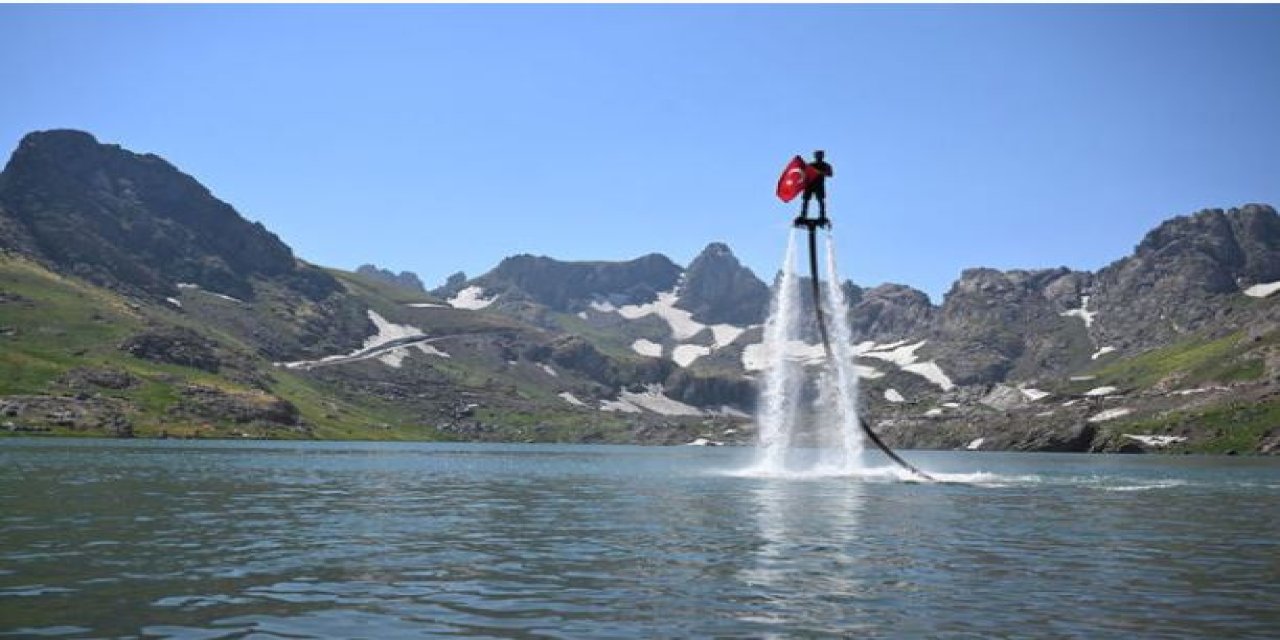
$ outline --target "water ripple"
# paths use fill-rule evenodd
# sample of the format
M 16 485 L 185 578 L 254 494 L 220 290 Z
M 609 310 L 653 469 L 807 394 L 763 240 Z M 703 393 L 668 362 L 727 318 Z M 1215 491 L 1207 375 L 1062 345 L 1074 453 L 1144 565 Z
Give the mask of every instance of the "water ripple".
M 905 483 L 875 468 L 860 476 L 775 478 L 734 475 L 750 461 L 745 451 L 602 447 L 212 443 L 155 445 L 105 442 L 58 446 L 9 440 L 0 447 L 0 566 L 0 632 L 22 635 L 201 638 L 256 637 L 850 637 L 1009 637 L 1027 633 L 1053 637 L 1275 637 L 1280 630 L 1277 496 L 1280 468 L 1276 461 L 913 453 L 939 484 Z

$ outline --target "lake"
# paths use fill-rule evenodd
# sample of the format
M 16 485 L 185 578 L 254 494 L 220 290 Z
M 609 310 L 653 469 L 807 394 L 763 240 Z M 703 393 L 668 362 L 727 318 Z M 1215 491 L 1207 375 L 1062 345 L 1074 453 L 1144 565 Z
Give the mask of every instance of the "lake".
M 951 483 L 905 484 L 888 474 L 790 479 L 742 476 L 754 451 L 740 448 L 14 439 L 0 439 L 0 635 L 35 637 L 258 638 L 362 637 L 629 638 L 747 637 L 986 638 L 1280 638 L 1280 459 L 906 451 L 909 460 Z

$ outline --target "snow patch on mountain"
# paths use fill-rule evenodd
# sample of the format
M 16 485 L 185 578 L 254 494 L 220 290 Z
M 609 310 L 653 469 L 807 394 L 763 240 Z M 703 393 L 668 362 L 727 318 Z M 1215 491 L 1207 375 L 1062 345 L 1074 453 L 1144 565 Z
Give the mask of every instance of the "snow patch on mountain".
M 497 295 L 489 298 L 484 297 L 484 291 L 482 287 L 472 285 L 461 290 L 452 298 L 448 300 L 449 304 L 455 308 L 471 310 L 477 310 L 485 308 L 492 304 L 497 299 Z
M 901 370 L 921 376 L 938 386 L 944 391 L 948 391 L 954 388 L 955 384 L 945 373 L 937 363 L 933 361 L 914 363 L 903 366 Z
M 643 410 L 627 401 L 621 400 L 601 400 L 600 411 L 609 412 L 632 413 L 642 413 Z
M 1188 439 L 1182 436 L 1160 435 L 1151 435 L 1127 434 L 1121 434 L 1126 438 L 1137 441 L 1147 446 L 1162 448 L 1174 444 L 1184 442 Z
M 1087 421 L 1091 423 L 1095 423 L 1107 421 L 1122 417 L 1131 413 L 1133 411 L 1128 408 L 1116 408 L 1103 411 L 1087 419 Z
M 416 347 L 430 355 L 449 356 L 428 345 L 419 343 L 408 344 L 383 350 L 379 348 L 399 342 L 421 338 L 426 339 L 426 334 L 416 327 L 397 324 L 389 321 L 373 310 L 367 310 L 367 316 L 376 328 L 376 333 L 366 338 L 362 346 L 349 354 L 328 356 L 318 360 L 281 363 L 275 364 L 291 369 L 308 369 L 313 367 L 344 362 L 352 362 L 376 357 L 383 363 L 396 368 L 400 367 L 408 347 Z
M 645 317 L 649 315 L 656 315 L 667 322 L 671 329 L 674 339 L 682 341 L 692 337 L 705 328 L 706 326 L 692 319 L 692 313 L 674 306 L 678 299 L 677 291 L 673 290 L 659 293 L 653 302 L 637 305 L 627 305 L 617 308 L 616 312 L 626 319 L 633 320 Z
M 1091 356 L 1091 360 L 1095 360 L 1102 356 L 1116 351 L 1115 347 L 1106 346 L 1101 348 Z
M 854 350 L 855 354 L 861 355 L 871 351 L 880 351 L 895 350 L 907 344 L 910 340 L 902 340 L 895 342 L 882 345 L 878 345 L 873 341 L 868 340 L 860 343 L 854 346 Z
M 1091 328 L 1097 313 L 1096 311 L 1088 311 L 1090 296 L 1081 296 L 1081 307 L 1076 309 L 1071 309 L 1060 313 L 1059 315 L 1065 317 L 1078 317 L 1082 319 L 1085 324 L 1086 328 Z
M 697 408 L 673 399 L 665 395 L 660 384 L 646 385 L 645 392 L 634 392 L 624 391 L 620 393 L 620 400 L 633 406 L 663 415 L 675 416 L 680 415 L 702 415 L 702 411 Z
M 377 333 L 364 341 L 363 350 L 383 345 L 396 340 L 407 338 L 425 336 L 426 334 L 416 327 L 392 323 L 373 310 L 367 310 L 367 316 L 377 329 Z
M 918 358 L 914 353 L 927 342 L 923 340 L 911 345 L 903 345 L 905 341 L 883 346 L 875 346 L 860 354 L 864 357 L 878 359 L 893 363 L 901 367 L 916 363 Z
M 661 357 L 663 352 L 663 348 L 661 344 L 656 343 L 646 339 L 637 339 L 631 345 L 631 349 L 640 355 L 652 357 Z
M 707 329 L 711 330 L 716 348 L 721 348 L 731 343 L 748 328 L 729 324 L 705 325 L 693 319 L 691 312 L 675 307 L 678 300 L 678 288 L 657 294 L 657 299 L 650 303 L 617 307 L 607 301 L 593 301 L 590 307 L 601 312 L 615 312 L 630 321 L 652 315 L 656 315 L 668 324 L 676 341 L 684 341 Z
M 558 377 L 559 375 L 557 371 L 552 367 L 544 363 L 540 363 L 538 366 L 547 374 L 553 377 Z
M 905 402 L 905 399 L 900 392 L 893 388 L 889 388 L 884 393 L 884 398 L 888 401 L 894 403 L 901 403 Z
M 1256 284 L 1244 290 L 1245 295 L 1257 298 L 1264 298 L 1269 296 L 1280 290 L 1280 281 L 1266 283 Z
M 1097 387 L 1085 392 L 1083 395 L 1089 397 L 1101 397 L 1114 394 L 1118 389 L 1113 386 L 1100 386 L 1102 387 Z
M 1019 390 L 1029 401 L 1034 402 L 1050 395 L 1050 393 L 1030 387 L 1019 387 Z
M 423 343 L 418 343 L 391 349 L 378 356 L 378 360 L 393 368 L 401 368 L 404 359 L 410 354 L 411 349 L 416 349 L 424 354 L 438 357 L 451 358 L 449 354 L 429 344 Z
M 628 320 L 637 320 L 654 314 L 670 327 L 672 339 L 678 343 L 684 342 L 706 330 L 710 330 L 712 337 L 712 345 L 678 344 L 670 351 L 670 358 L 681 367 L 687 367 L 699 358 L 731 344 L 750 328 L 728 324 L 706 325 L 694 320 L 692 312 L 676 307 L 679 297 L 679 283 L 672 290 L 659 293 L 654 301 L 642 304 L 617 304 L 620 300 L 605 298 L 598 298 L 589 303 L 589 308 L 598 313 L 614 313 Z M 663 345 L 647 339 L 637 339 L 630 346 L 633 351 L 641 355 L 652 357 L 662 357 L 664 350 Z M 584 311 L 578 314 L 585 319 L 588 313 Z
M 577 406 L 586 406 L 586 404 L 571 393 L 566 391 L 558 394 L 559 397 L 568 403 Z
M 700 345 L 680 345 L 675 347 L 672 353 L 672 360 L 678 365 L 682 367 L 687 367 L 700 357 L 709 354 L 713 350 L 709 347 Z
M 716 348 L 722 348 L 734 342 L 740 335 L 746 331 L 746 327 L 739 327 L 734 325 L 722 324 L 719 324 L 710 326 L 713 336 L 714 343 Z
M 180 282 L 175 285 L 181 289 L 198 291 L 232 302 L 243 304 L 243 301 L 237 298 L 227 295 L 203 289 L 198 284 L 190 283 Z
M 861 357 L 879 359 L 897 365 L 901 370 L 918 375 L 938 386 L 945 391 L 952 389 L 955 385 L 949 377 L 935 361 L 919 361 L 916 351 L 926 344 L 928 340 L 922 340 L 913 344 L 906 344 L 907 341 L 900 341 L 886 345 L 866 347 L 866 342 L 860 344 L 855 347 L 855 353 L 861 347 Z

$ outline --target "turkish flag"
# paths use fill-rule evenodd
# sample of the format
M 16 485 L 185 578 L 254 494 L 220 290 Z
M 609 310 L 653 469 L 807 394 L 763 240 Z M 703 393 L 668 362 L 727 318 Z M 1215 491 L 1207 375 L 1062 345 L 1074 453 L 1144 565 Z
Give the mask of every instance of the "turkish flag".
M 802 193 L 810 177 L 810 169 L 801 156 L 797 155 L 787 165 L 779 179 L 776 194 L 784 202 L 789 202 L 797 196 Z

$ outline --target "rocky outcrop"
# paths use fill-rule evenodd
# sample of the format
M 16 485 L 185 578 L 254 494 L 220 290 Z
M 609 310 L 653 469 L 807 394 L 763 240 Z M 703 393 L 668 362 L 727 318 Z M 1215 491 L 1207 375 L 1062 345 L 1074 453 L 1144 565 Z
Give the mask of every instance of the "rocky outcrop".
M 686 369 L 678 369 L 662 384 L 667 396 L 693 406 L 715 408 L 726 406 L 737 408 L 744 411 L 751 411 L 755 405 L 757 391 L 754 383 L 739 376 L 698 372 L 693 372 Z
M 58 382 L 71 389 L 81 391 L 100 389 L 122 390 L 136 387 L 141 381 L 134 375 L 122 369 L 115 367 L 91 367 L 87 366 L 72 369 L 68 371 L 59 378 Z
M 851 296 L 853 284 L 849 283 L 844 294 L 851 305 L 849 316 L 854 340 L 869 340 L 885 343 L 927 335 L 936 312 L 926 293 L 901 284 L 883 284 L 870 289 L 860 290 Z
M 264 425 L 295 426 L 300 425 L 300 417 L 297 408 L 291 403 L 268 393 L 236 393 L 201 385 L 190 385 L 181 391 L 181 401 L 169 411 L 173 416 L 206 418 L 211 420 L 228 421 L 239 424 L 255 423 Z
M 191 367 L 213 373 L 217 373 L 223 364 L 218 356 L 216 344 L 207 338 L 189 329 L 177 327 L 171 327 L 139 333 L 129 337 L 120 344 L 119 349 L 133 356 L 147 361 Z
M 376 281 L 417 293 L 426 293 L 425 287 L 417 274 L 407 271 L 402 271 L 398 274 L 390 270 L 380 268 L 371 264 L 363 264 L 356 269 L 356 273 L 367 277 Z

